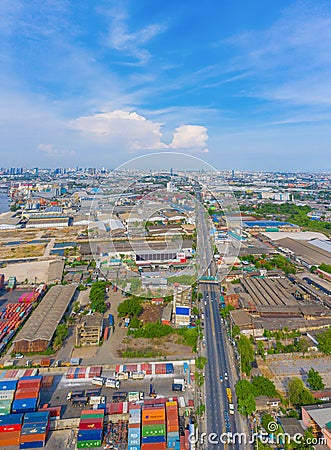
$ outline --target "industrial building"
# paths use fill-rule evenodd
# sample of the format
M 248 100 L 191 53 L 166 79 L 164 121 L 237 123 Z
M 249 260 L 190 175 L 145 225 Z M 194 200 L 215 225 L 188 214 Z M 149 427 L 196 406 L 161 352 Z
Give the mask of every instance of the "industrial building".
M 103 316 L 100 314 L 93 314 L 95 315 L 85 316 L 81 317 L 80 322 L 76 325 L 75 334 L 75 344 L 77 347 L 84 346 L 94 346 L 99 345 L 101 340 L 103 328 Z
M 76 286 L 68 285 L 59 285 L 52 287 L 42 300 L 39 305 L 25 324 L 14 340 L 14 352 L 26 353 L 31 352 L 41 352 L 47 349 L 51 342 L 57 327 L 60 323 L 72 300 L 76 290 Z
M 321 240 L 317 239 L 314 239 L 310 241 L 297 240 L 286 237 L 286 238 L 277 240 L 277 246 L 283 249 L 283 253 L 288 253 L 288 255 L 298 262 L 304 266 L 309 268 L 314 265 L 318 266 L 324 263 L 328 264 L 330 262 L 331 256 L 330 246 L 328 240 L 323 246 Z
M 173 319 L 176 326 L 186 326 L 190 325 L 191 307 L 191 286 L 181 285 L 174 285 L 173 306 Z
M 36 215 L 30 218 L 26 224 L 26 228 L 52 228 L 65 227 L 69 226 L 70 222 L 70 217 L 59 214 L 50 215 L 46 214 L 42 214 L 40 215 Z
M 311 429 L 315 437 L 319 437 L 323 436 L 325 439 L 327 447 L 331 450 L 331 420 L 330 422 L 331 414 L 331 403 L 326 403 L 324 404 L 310 405 L 306 406 L 302 406 L 302 421 L 304 426 Z

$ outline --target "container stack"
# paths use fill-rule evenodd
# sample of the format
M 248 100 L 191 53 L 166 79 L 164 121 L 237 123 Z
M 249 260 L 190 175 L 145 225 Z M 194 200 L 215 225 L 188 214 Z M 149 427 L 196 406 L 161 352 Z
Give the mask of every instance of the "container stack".
M 15 289 L 16 287 L 16 277 L 14 276 L 10 276 L 8 280 L 7 289 L 11 291 Z
M 103 436 L 104 410 L 83 410 L 80 421 L 78 434 L 77 439 L 77 449 L 83 448 L 100 447 L 102 444 Z
M 20 445 L 20 449 L 41 448 L 45 446 L 48 434 L 50 427 L 50 415 L 48 411 L 40 412 L 26 413 L 24 416 L 23 425 L 21 430 Z
M 133 404 L 129 409 L 129 419 L 128 442 L 128 450 L 141 450 L 140 442 L 141 444 L 141 431 L 140 427 L 141 423 L 141 408 Z
M 42 377 L 43 376 L 33 376 L 29 377 L 23 377 L 18 381 L 15 395 L 14 400 L 12 404 L 12 413 L 30 413 L 36 411 L 39 404 L 39 399 Z
M 0 383 L 0 416 L 10 414 L 11 410 L 11 408 L 14 397 L 17 384 L 17 380 L 1 380 Z
M 41 409 L 37 410 L 40 411 L 45 412 L 45 411 L 50 413 L 50 420 L 59 420 L 61 415 L 61 406 L 48 407 L 44 405 Z
M 166 450 L 166 424 L 165 409 L 164 405 L 160 406 L 156 406 L 152 407 L 144 406 L 142 410 L 142 443 L 141 450 Z
M 23 414 L 8 414 L 0 417 L 0 448 L 7 448 L 15 445 L 19 445 L 20 441 L 20 436 L 22 425 Z
M 180 450 L 179 422 L 178 413 L 178 403 L 174 401 L 170 402 L 170 401 L 166 403 L 167 430 L 167 448 L 170 449 Z

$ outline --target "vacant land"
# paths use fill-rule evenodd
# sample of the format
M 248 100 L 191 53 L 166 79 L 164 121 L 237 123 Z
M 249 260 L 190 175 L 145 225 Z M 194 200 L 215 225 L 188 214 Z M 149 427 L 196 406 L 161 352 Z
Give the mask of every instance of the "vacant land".
M 186 346 L 182 344 L 182 337 L 175 335 L 169 335 L 164 337 L 155 339 L 135 338 L 128 337 L 124 338 L 117 352 L 119 357 L 130 358 L 152 358 L 159 357 L 186 358 L 192 358 L 194 355 L 190 346 Z
M 0 249 L 1 259 L 18 259 L 25 258 L 38 257 L 43 256 L 44 252 L 46 246 L 42 244 L 29 244 L 25 245 L 23 244 L 16 246 L 9 247 L 11 246 L 1 246 Z

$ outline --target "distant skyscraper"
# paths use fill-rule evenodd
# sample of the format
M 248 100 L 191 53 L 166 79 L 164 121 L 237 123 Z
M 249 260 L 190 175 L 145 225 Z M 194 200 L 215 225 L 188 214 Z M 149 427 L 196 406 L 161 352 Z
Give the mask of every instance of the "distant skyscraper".
M 233 168 L 232 170 L 232 178 L 234 178 L 235 174 L 235 172 Z

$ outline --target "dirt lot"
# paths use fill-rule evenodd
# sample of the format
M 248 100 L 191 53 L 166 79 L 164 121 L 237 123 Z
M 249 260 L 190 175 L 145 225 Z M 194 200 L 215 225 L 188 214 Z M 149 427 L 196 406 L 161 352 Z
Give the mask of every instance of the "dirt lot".
M 1 259 L 10 259 L 29 258 L 43 256 L 46 245 L 38 244 L 31 244 L 23 245 L 21 244 L 17 246 L 1 246 L 0 249 Z
M 286 391 L 289 379 L 295 377 L 299 377 L 305 382 L 307 379 L 307 373 L 312 367 L 319 372 L 322 377 L 327 389 L 331 387 L 331 357 L 319 355 L 312 355 L 304 357 L 301 357 L 297 354 L 287 354 L 285 355 L 268 355 L 266 361 L 259 361 L 258 365 L 263 374 L 273 380 L 276 386 L 276 388 L 282 392 Z
M 27 278 L 29 283 L 48 283 L 48 274 L 50 261 L 34 261 L 32 262 L 26 262 L 22 263 L 10 264 L 3 268 L 1 268 L 1 272 L 5 275 L 6 280 L 11 276 L 16 276 L 18 282 L 24 282 Z

